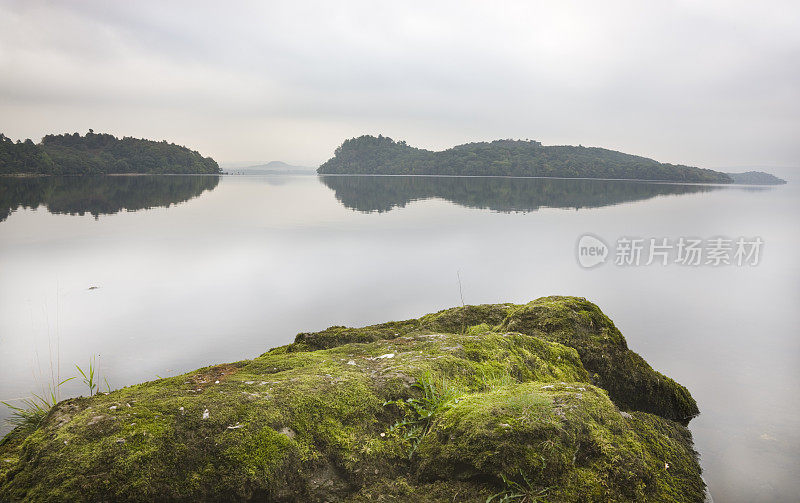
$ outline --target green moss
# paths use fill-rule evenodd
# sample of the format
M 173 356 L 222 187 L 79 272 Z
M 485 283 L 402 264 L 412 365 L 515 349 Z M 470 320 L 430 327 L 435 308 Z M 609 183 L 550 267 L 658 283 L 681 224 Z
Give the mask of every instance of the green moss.
M 696 403 L 686 388 L 660 373 L 653 370 L 647 362 L 636 353 L 628 349 L 625 339 L 610 319 L 594 304 L 582 298 L 568 297 L 545 297 L 514 309 L 501 325 L 501 329 L 521 332 L 572 347 L 577 350 L 586 369 L 595 375 L 594 383 L 607 390 L 612 400 L 623 409 L 649 412 L 687 424 L 699 411 Z
M 489 392 L 466 395 L 437 419 L 417 450 L 419 457 L 418 474 L 422 479 L 495 480 L 499 484 L 505 478 L 530 487 L 531 494 L 545 494 L 548 501 L 702 501 L 705 488 L 697 476 L 699 469 L 691 443 L 674 423 L 646 413 L 639 413 L 630 419 L 623 417 L 603 391 L 585 383 L 555 384 L 524 383 L 502 387 Z
M 490 330 L 518 332 L 559 343 L 577 350 L 585 368 L 593 375 L 593 382 L 608 391 L 612 400 L 623 409 L 650 412 L 687 424 L 699 411 L 696 403 L 686 388 L 653 369 L 636 353 L 628 349 L 625 339 L 610 319 L 594 304 L 582 298 L 554 296 L 541 298 L 524 305 L 504 304 L 492 304 L 451 308 L 413 320 L 387 323 L 360 328 L 332 327 L 321 332 L 298 334 L 295 343 L 289 346 L 289 351 L 300 351 L 333 347 L 354 342 L 372 342 L 423 333 L 458 333 L 479 334 Z
M 513 304 L 488 304 L 453 308 L 426 315 L 419 319 L 383 323 L 360 328 L 353 328 L 341 326 L 333 326 L 317 333 L 299 333 L 295 339 L 295 343 L 288 347 L 287 351 L 300 351 L 324 349 L 355 342 L 366 343 L 389 339 L 416 333 L 462 333 L 469 327 L 482 324 L 490 327 L 501 323 L 514 306 Z
M 352 503 L 397 502 L 401 501 L 419 503 L 455 502 L 470 503 L 485 503 L 492 494 L 491 488 L 485 484 L 470 481 L 444 480 L 429 482 L 422 482 L 402 476 L 397 478 L 384 478 L 372 484 L 363 487 L 356 493 L 348 497 L 345 501 Z
M 317 334 L 300 334 L 295 344 L 277 348 L 251 360 L 203 368 L 183 375 L 140 384 L 95 397 L 60 402 L 33 432 L 13 431 L 0 445 L 0 501 L 195 501 L 199 500 L 336 501 L 398 500 L 419 501 L 485 500 L 508 486 L 526 481 L 550 501 L 599 500 L 607 493 L 619 500 L 691 500 L 704 491 L 688 429 L 667 419 L 643 412 L 623 417 L 617 408 L 620 390 L 635 390 L 656 372 L 627 350 L 623 337 L 597 308 L 582 299 L 548 298 L 526 305 L 471 306 L 447 310 L 415 320 L 377 325 L 363 329 L 332 328 Z M 586 362 L 603 350 L 612 364 L 629 359 L 630 376 Z M 669 400 L 674 389 L 652 387 L 645 404 Z M 608 384 L 611 377 L 630 382 Z M 441 394 L 426 404 L 429 393 Z M 409 436 L 415 425 L 424 428 Z
M 392 339 L 419 330 L 420 326 L 419 320 L 408 320 L 399 322 L 390 322 L 356 329 L 342 326 L 332 326 L 320 332 L 312 333 L 301 333 L 296 336 L 295 343 L 288 347 L 288 351 L 300 351 L 324 349 L 355 342 L 367 343 L 385 339 Z
M 274 481 L 279 478 L 280 472 L 286 469 L 292 458 L 297 458 L 297 451 L 296 444 L 289 436 L 277 432 L 269 427 L 264 427 L 259 430 L 252 428 L 239 432 L 232 429 L 228 436 L 235 438 L 231 445 L 224 454 L 241 469 L 254 484 L 261 480 L 266 481 Z
M 446 333 L 461 333 L 468 327 L 479 325 L 495 326 L 502 322 L 507 316 L 510 310 L 514 308 L 514 304 L 486 304 L 482 305 L 472 305 L 447 309 L 424 316 L 419 320 L 420 326 L 431 331 L 438 331 Z

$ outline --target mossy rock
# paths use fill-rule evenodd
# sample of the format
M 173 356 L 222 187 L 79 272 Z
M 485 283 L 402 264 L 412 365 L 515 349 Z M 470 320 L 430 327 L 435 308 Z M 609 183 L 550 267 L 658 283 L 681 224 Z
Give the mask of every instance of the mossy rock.
M 491 304 L 453 308 L 424 316 L 418 319 L 387 323 L 360 328 L 332 327 L 320 332 L 299 334 L 289 350 L 323 349 L 353 342 L 371 342 L 410 334 L 431 332 L 462 333 L 474 330 L 519 332 L 562 344 L 577 349 L 585 368 L 592 374 L 592 382 L 607 391 L 615 404 L 623 410 L 648 412 L 686 424 L 700 412 L 696 403 L 686 388 L 653 369 L 642 357 L 628 348 L 624 337 L 609 318 L 594 304 L 583 298 L 553 296 L 538 299 L 524 305 L 506 304 Z
M 412 320 L 356 329 L 336 327 L 314 334 L 299 334 L 294 344 L 276 348 L 252 360 L 203 368 L 188 374 L 127 387 L 108 394 L 62 401 L 34 430 L 13 430 L 0 445 L 0 501 L 484 501 L 523 493 L 544 501 L 703 501 L 704 486 L 689 432 L 665 409 L 627 413 L 622 409 L 641 410 L 636 400 L 620 400 L 619 390 L 634 392 L 656 372 L 627 348 L 623 337 L 592 303 L 572 298 L 546 298 L 521 306 L 502 304 L 451 309 Z M 608 389 L 611 367 L 586 364 L 587 358 L 606 348 L 611 361 L 626 357 L 633 362 L 631 381 Z M 670 386 L 651 386 L 644 403 L 649 406 L 674 403 L 675 383 Z M 626 374 L 612 374 L 625 382 Z
M 432 428 L 419 447 L 418 475 L 435 479 L 473 480 L 498 474 L 516 482 L 548 501 L 690 501 L 703 495 L 703 482 L 696 477 L 697 463 L 691 454 L 691 442 L 681 426 L 645 413 L 621 414 L 601 389 L 582 383 L 543 384 L 536 382 L 525 382 L 467 396 L 435 420 Z
M 501 330 L 517 331 L 569 346 L 577 350 L 586 369 L 594 375 L 593 383 L 608 391 L 612 400 L 622 409 L 648 412 L 686 424 L 700 411 L 688 390 L 671 379 L 656 371 L 638 354 L 628 349 L 625 339 L 610 319 L 594 304 L 582 298 L 568 297 L 546 297 L 531 302 L 513 310 L 500 326 Z

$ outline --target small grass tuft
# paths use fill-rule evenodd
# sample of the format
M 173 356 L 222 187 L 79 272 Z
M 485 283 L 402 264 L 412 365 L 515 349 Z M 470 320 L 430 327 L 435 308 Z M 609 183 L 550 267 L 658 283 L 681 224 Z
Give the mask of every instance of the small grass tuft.
M 90 397 L 99 392 L 99 368 L 96 361 L 96 355 L 91 355 L 88 366 L 85 370 L 76 364 L 75 366 L 82 378 L 82 380 L 89 390 L 89 397 Z M 106 384 L 108 387 L 108 383 L 106 379 Z
M 24 406 L 17 406 L 5 401 L 0 402 L 12 410 L 11 415 L 7 418 L 7 422 L 13 426 L 27 432 L 34 430 L 39 425 L 49 412 L 59 401 L 59 389 L 61 385 L 75 378 L 76 377 L 70 377 L 55 384 L 55 386 L 49 386 L 47 393 L 37 394 L 32 394 L 32 397 L 19 400 Z
M 540 502 L 550 489 L 548 488 L 536 488 L 534 484 L 524 474 L 520 469 L 518 481 L 501 474 L 501 477 L 505 486 L 504 490 L 497 493 L 489 497 L 485 503 L 535 503 Z
M 459 396 L 463 395 L 464 390 L 441 377 L 434 377 L 430 373 L 426 373 L 414 383 L 413 387 L 421 391 L 421 397 L 387 402 L 383 405 L 396 405 L 404 416 L 388 430 L 410 444 L 408 459 L 412 458 L 422 438 L 427 435 L 435 418 L 456 404 Z
M 7 422 L 13 426 L 27 432 L 31 431 L 38 427 L 46 416 L 51 408 L 37 399 L 26 399 L 22 400 L 23 406 L 16 406 L 4 401 L 3 404 L 13 411 L 7 419 Z

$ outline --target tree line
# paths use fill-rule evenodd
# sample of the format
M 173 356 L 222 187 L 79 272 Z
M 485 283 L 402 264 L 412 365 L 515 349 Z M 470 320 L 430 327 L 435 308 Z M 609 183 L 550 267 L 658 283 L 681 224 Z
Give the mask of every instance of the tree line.
M 395 141 L 388 137 L 367 135 L 347 140 L 335 151 L 334 157 L 320 166 L 318 174 L 367 174 L 548 177 L 628 179 L 712 183 L 731 183 L 731 178 L 726 174 L 708 169 L 663 163 L 647 158 L 601 148 L 577 146 L 543 146 L 539 141 L 525 140 L 501 140 L 471 143 L 436 152 L 409 146 L 403 141 Z
M 217 174 L 221 171 L 216 161 L 210 157 L 204 157 L 196 151 L 172 143 L 127 137 L 119 138 L 109 134 L 97 133 L 90 129 L 87 134 L 69 133 L 45 136 L 38 145 L 29 139 L 14 141 L 0 133 L 0 174 L 31 174 L 66 175 L 145 173 L 150 174 Z

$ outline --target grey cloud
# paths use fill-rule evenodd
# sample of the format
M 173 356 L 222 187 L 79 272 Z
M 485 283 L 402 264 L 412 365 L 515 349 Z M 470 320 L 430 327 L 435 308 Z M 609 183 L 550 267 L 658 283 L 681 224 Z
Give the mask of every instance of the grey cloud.
M 602 145 L 665 160 L 711 166 L 738 164 L 796 164 L 800 148 L 794 139 L 800 131 L 800 32 L 796 23 L 800 8 L 791 2 L 745 3 L 540 2 L 225 2 L 30 2 L 0 0 L 0 62 L 5 70 L 0 76 L 0 131 L 13 137 L 36 137 L 68 124 L 73 109 L 73 130 L 89 127 L 129 135 L 128 128 L 180 139 L 222 160 L 256 160 L 323 161 L 345 136 L 382 132 L 433 149 L 465 141 L 503 137 L 531 137 L 550 143 Z M 192 135 L 200 118 L 226 134 Z M 172 119 L 145 131 L 155 117 Z

